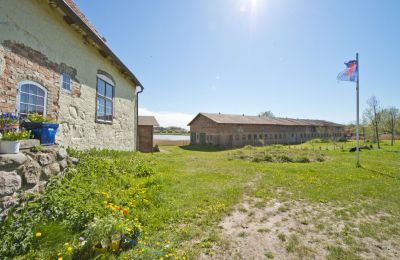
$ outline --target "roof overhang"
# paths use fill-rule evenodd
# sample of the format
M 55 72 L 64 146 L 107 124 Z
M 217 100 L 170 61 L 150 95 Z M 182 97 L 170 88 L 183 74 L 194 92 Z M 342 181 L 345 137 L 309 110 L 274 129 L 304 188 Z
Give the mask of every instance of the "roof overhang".
M 103 39 L 87 25 L 69 5 L 63 0 L 49 0 L 50 3 L 54 4 L 65 14 L 64 18 L 68 24 L 72 25 L 74 24 L 81 28 L 85 34 L 87 39 L 88 38 L 93 41 L 94 45 L 98 46 L 100 54 L 104 57 L 111 60 L 118 67 L 120 72 L 124 75 L 128 76 L 136 86 L 139 86 L 143 88 L 143 86 L 133 73 L 114 53 L 107 45 Z

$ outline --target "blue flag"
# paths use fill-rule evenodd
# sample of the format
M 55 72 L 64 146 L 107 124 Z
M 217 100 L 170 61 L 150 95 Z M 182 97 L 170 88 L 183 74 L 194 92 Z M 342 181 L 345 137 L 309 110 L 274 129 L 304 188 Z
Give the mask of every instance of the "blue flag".
M 348 81 L 357 82 L 358 76 L 358 64 L 356 60 L 352 60 L 346 63 L 345 62 L 346 67 L 347 68 L 338 74 L 337 78 L 340 81 Z

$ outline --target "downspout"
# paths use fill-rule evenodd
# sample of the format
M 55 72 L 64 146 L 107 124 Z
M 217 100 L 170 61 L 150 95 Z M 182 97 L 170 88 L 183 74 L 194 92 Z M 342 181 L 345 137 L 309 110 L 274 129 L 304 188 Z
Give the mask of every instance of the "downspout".
M 136 124 L 135 122 L 136 134 L 136 144 L 135 151 L 138 151 L 139 149 L 139 139 L 138 124 L 138 120 L 139 114 L 138 110 L 139 106 L 138 107 L 139 101 L 139 94 L 143 92 L 144 88 L 144 87 L 140 85 L 136 87 Z M 140 91 L 137 90 L 139 87 L 140 89 Z

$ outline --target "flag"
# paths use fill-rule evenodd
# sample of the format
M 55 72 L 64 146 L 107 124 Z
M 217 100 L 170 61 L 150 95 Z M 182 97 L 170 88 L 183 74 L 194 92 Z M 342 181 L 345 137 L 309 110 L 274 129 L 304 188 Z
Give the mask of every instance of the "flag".
M 358 76 L 358 64 L 356 60 L 352 60 L 346 63 L 345 62 L 346 67 L 347 68 L 338 74 L 337 78 L 340 81 L 350 81 L 357 82 Z

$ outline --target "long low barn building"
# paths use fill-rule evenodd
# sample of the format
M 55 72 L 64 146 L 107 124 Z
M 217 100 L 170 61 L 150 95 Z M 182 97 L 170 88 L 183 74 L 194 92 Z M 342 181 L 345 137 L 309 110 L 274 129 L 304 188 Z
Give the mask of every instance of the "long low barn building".
M 292 144 L 301 143 L 315 138 L 326 139 L 342 139 L 344 136 L 344 126 L 339 124 L 322 120 L 299 119 L 281 118 L 274 118 L 258 116 L 234 115 L 206 113 L 200 113 L 189 123 L 191 135 L 191 144 L 209 144 L 227 147 L 238 147 L 246 145 Z

